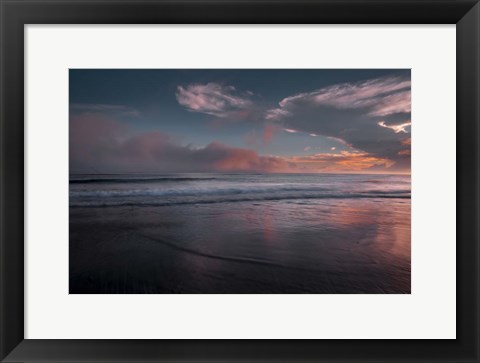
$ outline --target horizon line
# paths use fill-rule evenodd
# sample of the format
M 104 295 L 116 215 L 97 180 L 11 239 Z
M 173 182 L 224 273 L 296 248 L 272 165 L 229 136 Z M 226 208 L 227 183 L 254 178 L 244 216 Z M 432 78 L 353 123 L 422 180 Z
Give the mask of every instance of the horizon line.
M 135 172 L 130 171 L 126 172 L 104 172 L 106 173 L 98 172 L 94 173 L 90 172 L 69 172 L 69 175 L 122 175 L 149 174 L 153 175 L 172 174 L 219 174 L 242 175 L 273 175 L 277 174 L 306 175 L 320 175 L 324 174 L 335 175 L 407 175 L 411 176 L 411 172 L 366 172 L 320 172 L 253 172 L 217 172 L 211 171 L 201 172 L 197 171 L 187 172 L 189 171 L 181 172 L 161 172 L 149 171 Z

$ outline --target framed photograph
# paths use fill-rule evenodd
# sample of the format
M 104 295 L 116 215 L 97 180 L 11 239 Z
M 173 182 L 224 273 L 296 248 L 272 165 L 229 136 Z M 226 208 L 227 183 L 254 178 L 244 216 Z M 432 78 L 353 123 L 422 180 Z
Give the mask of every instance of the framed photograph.
M 407 294 L 411 293 L 410 240 L 411 77 L 409 69 L 195 69 L 69 69 L 69 294 L 390 294 Z M 140 112 L 137 105 L 150 99 Z M 298 92 L 313 87 L 317 88 L 310 92 Z
M 291 1 L 283 2 L 223 1 L 25 1 L 1 0 L 1 263 L 0 358 L 2 362 L 232 361 L 407 362 L 479 362 L 478 270 L 480 14 L 479 1 Z

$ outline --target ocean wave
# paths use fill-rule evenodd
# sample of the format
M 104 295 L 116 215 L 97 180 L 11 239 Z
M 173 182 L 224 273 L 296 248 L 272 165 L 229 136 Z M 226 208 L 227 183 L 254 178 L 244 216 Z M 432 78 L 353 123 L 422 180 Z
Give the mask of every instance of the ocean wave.
M 146 177 L 144 178 L 93 178 L 77 179 L 73 179 L 69 180 L 69 184 L 81 184 L 104 183 L 110 183 L 114 184 L 123 183 L 140 183 L 163 182 L 167 182 L 190 181 L 200 181 L 204 180 L 206 181 L 218 179 L 213 177 L 202 177 L 204 178 L 196 177 L 160 177 L 150 178 Z
M 310 187 L 300 186 L 279 186 L 274 184 L 257 187 L 242 187 L 244 186 L 225 188 L 226 187 L 196 188 L 160 189 L 142 189 L 118 190 L 71 191 L 69 196 L 74 198 L 79 197 L 134 197 L 149 196 L 153 197 L 174 196 L 191 196 L 214 195 L 230 195 L 268 193 L 295 192 L 313 191 L 318 192 L 329 190 L 323 187 L 309 186 Z
M 289 186 L 274 184 L 266 184 L 259 186 L 214 187 L 206 188 L 150 189 L 107 190 L 78 190 L 70 191 L 70 198 L 99 198 L 154 197 L 185 196 L 206 196 L 217 195 L 221 196 L 253 194 L 294 192 L 307 193 L 332 192 L 331 188 L 322 187 L 314 185 L 293 185 Z M 397 194 L 410 193 L 404 189 L 398 190 L 372 190 L 362 191 L 359 193 L 390 194 Z M 348 196 L 348 191 L 344 193 Z
M 251 196 L 239 198 L 198 199 L 182 200 L 169 200 L 171 201 L 160 200 L 149 201 L 143 200 L 124 200 L 120 201 L 110 200 L 94 200 L 78 202 L 70 202 L 70 207 L 132 207 L 136 206 L 151 207 L 156 207 L 182 205 L 209 204 L 246 202 L 257 201 L 271 201 L 317 199 L 402 199 L 410 199 L 412 195 L 405 193 L 401 194 L 397 193 L 390 194 L 380 193 L 375 194 L 371 193 L 353 194 L 344 193 L 342 194 L 306 194 L 282 195 L 268 196 L 270 195 Z

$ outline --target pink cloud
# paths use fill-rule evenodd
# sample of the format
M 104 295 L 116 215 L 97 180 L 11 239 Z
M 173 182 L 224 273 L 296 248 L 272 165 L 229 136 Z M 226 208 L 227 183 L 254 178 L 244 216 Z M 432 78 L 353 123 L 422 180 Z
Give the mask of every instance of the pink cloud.
M 238 172 L 288 172 L 296 167 L 282 158 L 270 156 L 261 156 L 253 150 L 231 147 L 217 142 L 213 142 L 202 148 L 195 148 L 188 145 L 182 145 L 164 133 L 157 131 L 135 133 L 122 123 L 99 115 L 81 115 L 70 119 L 70 170 L 74 172 L 89 172 L 93 170 L 101 172 L 191 172 L 225 171 Z
M 294 165 L 279 157 L 267 156 L 259 156 L 255 151 L 246 149 L 236 148 L 229 147 L 220 143 L 215 142 L 210 144 L 206 148 L 206 150 L 215 152 L 218 156 L 218 160 L 214 162 L 214 166 L 217 171 L 229 171 L 233 172 L 237 171 L 276 172 L 287 172 L 292 169 L 294 169 Z
M 409 137 L 410 138 L 406 138 L 401 141 L 401 144 L 404 145 L 411 145 L 411 138 Z
M 85 161 L 93 165 L 95 160 L 101 160 L 108 151 L 116 148 L 121 140 L 125 138 L 128 132 L 128 128 L 122 124 L 106 116 L 99 114 L 83 114 L 79 116 L 71 116 L 70 120 L 69 135 L 70 160 Z
M 176 96 L 178 103 L 193 112 L 198 112 L 223 118 L 230 117 L 244 117 L 248 115 L 248 110 L 252 105 L 252 101 L 247 97 L 252 95 L 248 93 L 244 96 L 237 94 L 235 87 L 231 86 L 225 86 L 215 83 L 210 83 L 206 84 L 194 84 L 186 86 L 178 86 Z
M 276 132 L 280 130 L 279 126 L 271 124 L 266 124 L 263 129 L 260 136 L 257 131 L 253 130 L 245 136 L 245 143 L 250 146 L 259 147 L 263 145 L 268 145 L 272 141 L 274 136 Z
M 263 136 L 263 142 L 266 144 L 270 142 L 273 138 L 274 134 L 279 130 L 279 127 L 276 125 L 267 124 L 264 128 L 262 136 Z

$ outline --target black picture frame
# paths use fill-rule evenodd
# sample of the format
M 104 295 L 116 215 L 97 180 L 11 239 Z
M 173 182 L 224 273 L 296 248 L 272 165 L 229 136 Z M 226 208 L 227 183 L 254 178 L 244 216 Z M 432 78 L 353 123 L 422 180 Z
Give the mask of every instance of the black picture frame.
M 316 0 L 281 0 L 277 1 L 259 0 L 185 0 L 95 0 L 0 0 L 1 22 L 0 127 L 1 147 L 0 219 L 1 227 L 0 358 L 2 362 L 141 362 L 201 362 L 217 361 L 234 362 L 301 362 L 305 361 L 330 362 L 479 362 L 479 228 L 479 169 L 480 5 L 478 0 Z M 456 24 L 457 97 L 456 139 L 457 151 L 457 339 L 453 340 L 31 340 L 24 339 L 24 67 L 24 25 L 29 24 L 154 24 L 158 23 L 226 24 Z

